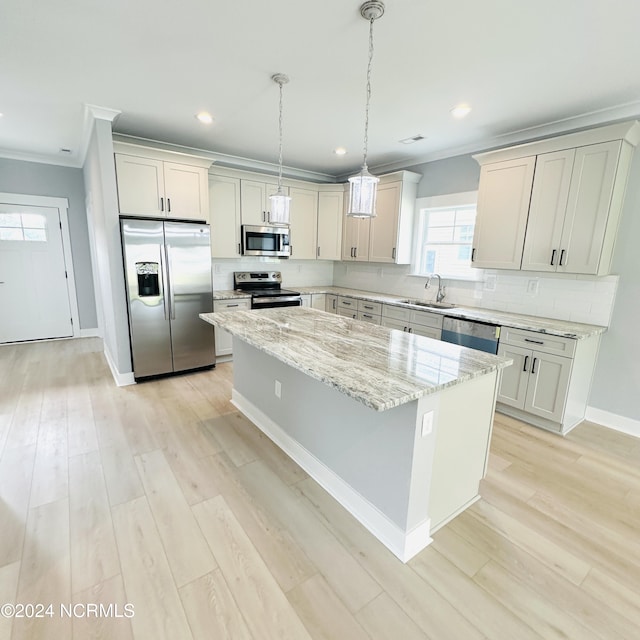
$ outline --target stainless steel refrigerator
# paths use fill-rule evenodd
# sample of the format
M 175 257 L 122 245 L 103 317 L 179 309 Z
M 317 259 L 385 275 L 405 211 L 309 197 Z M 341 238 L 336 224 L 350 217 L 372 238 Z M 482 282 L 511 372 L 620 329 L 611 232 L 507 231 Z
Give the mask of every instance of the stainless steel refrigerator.
M 124 218 L 120 221 L 124 261 L 133 370 L 135 379 L 207 367 L 215 364 L 214 328 L 199 318 L 200 313 L 213 311 L 210 241 L 210 230 L 207 224 L 199 223 Z

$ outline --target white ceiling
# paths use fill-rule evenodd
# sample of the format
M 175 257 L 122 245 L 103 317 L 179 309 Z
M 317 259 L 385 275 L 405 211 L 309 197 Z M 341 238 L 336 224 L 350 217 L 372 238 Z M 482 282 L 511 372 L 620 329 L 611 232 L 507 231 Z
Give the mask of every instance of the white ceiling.
M 292 78 L 284 90 L 284 165 L 337 176 L 352 171 L 362 163 L 368 24 L 359 14 L 360 0 L 173 0 L 1 0 L 0 15 L 0 156 L 81 165 L 85 133 L 85 103 L 121 111 L 114 124 L 115 132 L 270 162 L 277 162 L 278 126 L 278 86 L 271 81 L 272 73 L 283 72 Z M 370 166 L 392 168 L 566 130 L 640 115 L 640 2 L 636 0 L 456 0 L 386 0 L 386 14 L 376 23 L 369 144 Z M 449 110 L 459 102 L 469 102 L 474 109 L 465 120 L 453 120 Z M 214 125 L 203 126 L 193 116 L 203 109 L 215 116 Z M 397 141 L 420 133 L 427 139 L 409 146 Z M 331 152 L 339 145 L 350 151 L 342 159 Z

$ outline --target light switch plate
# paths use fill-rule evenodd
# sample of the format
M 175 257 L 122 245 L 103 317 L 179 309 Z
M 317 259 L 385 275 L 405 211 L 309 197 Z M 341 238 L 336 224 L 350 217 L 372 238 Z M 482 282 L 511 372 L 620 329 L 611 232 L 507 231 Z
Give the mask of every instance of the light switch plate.
M 433 426 L 434 412 L 430 411 L 423 415 L 422 423 L 421 436 L 424 437 L 431 434 L 433 430 Z
M 277 380 L 275 380 L 275 387 L 274 392 L 276 397 L 280 399 L 281 397 L 281 382 Z

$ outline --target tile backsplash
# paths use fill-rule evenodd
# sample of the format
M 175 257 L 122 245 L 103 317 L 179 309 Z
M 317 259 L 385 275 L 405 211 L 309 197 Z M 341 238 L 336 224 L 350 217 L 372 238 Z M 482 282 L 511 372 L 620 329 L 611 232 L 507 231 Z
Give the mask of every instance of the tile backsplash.
M 301 260 L 250 257 L 242 259 L 213 259 L 212 264 L 213 286 L 214 290 L 228 290 L 233 289 L 233 271 L 280 271 L 282 275 L 282 286 L 285 288 L 299 286 L 324 286 L 332 283 L 334 263 L 329 261 Z
M 476 282 L 442 279 L 446 289 L 446 301 L 456 304 L 606 326 L 610 323 L 619 276 L 608 276 L 604 277 L 495 270 L 481 270 L 481 279 Z M 435 299 L 438 284 L 436 279 L 429 289 L 425 290 L 426 277 L 412 276 L 408 266 L 347 263 L 335 263 L 332 283 L 336 286 L 366 290 L 428 300 Z

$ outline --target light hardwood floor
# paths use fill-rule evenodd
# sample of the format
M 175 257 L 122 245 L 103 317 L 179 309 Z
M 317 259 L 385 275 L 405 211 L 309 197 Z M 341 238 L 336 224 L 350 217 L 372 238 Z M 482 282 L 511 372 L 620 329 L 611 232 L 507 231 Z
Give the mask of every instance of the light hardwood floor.
M 0 618 L 0 640 L 90 638 L 161 640 L 217 639 L 430 640 L 633 639 L 640 638 L 640 441 L 592 424 L 582 424 L 564 439 L 499 415 L 495 422 L 489 474 L 482 484 L 482 499 L 435 535 L 433 544 L 404 566 L 229 404 L 233 368 L 224 363 L 212 371 L 159 380 L 125 388 L 115 388 L 96 338 L 0 347 L 0 603 L 53 604 L 52 618 Z M 112 608 L 102 617 L 84 615 L 88 603 Z M 60 606 L 79 605 L 74 616 L 61 615 Z M 126 618 L 124 605 L 133 604 L 135 616 Z

